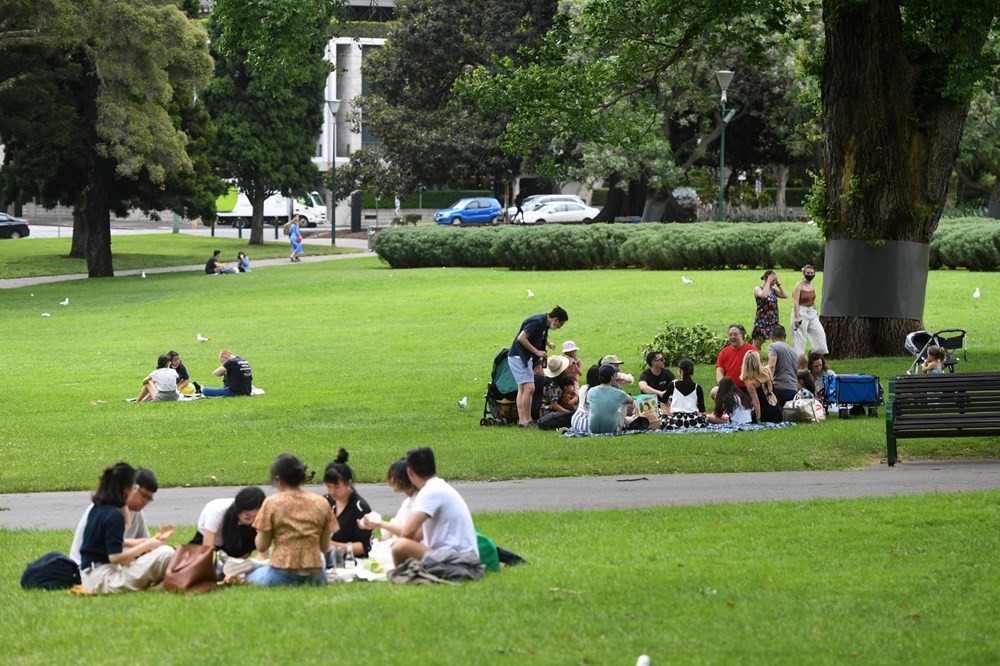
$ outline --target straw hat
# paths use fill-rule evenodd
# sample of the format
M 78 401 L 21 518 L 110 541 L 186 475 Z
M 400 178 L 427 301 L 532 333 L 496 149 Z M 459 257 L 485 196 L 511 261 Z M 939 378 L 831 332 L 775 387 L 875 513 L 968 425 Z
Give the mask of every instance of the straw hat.
M 548 357 L 544 373 L 546 377 L 553 378 L 558 376 L 564 372 L 570 365 L 570 361 L 567 357 L 560 355 L 556 355 Z

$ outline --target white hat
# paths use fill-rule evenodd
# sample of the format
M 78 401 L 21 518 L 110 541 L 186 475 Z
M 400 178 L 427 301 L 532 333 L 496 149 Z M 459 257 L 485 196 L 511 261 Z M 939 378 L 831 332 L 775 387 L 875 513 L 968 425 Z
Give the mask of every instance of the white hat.
M 564 353 L 568 352 L 577 351 L 579 349 L 574 341 L 570 340 L 566 340 L 562 345 L 562 350 Z

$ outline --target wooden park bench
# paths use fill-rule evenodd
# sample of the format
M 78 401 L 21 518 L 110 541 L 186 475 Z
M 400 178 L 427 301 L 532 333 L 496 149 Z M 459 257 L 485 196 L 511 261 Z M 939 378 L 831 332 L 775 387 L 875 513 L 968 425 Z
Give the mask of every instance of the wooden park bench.
M 887 461 L 890 467 L 897 462 L 897 438 L 968 437 L 1000 435 L 1000 372 L 906 375 L 890 378 L 886 411 Z

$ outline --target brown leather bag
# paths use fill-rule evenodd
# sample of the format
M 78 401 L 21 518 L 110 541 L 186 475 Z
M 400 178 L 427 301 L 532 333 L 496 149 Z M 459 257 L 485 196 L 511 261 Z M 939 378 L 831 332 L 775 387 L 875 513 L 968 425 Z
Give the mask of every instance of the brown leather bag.
M 214 589 L 217 585 L 214 557 L 214 547 L 200 544 L 182 544 L 176 548 L 175 552 L 168 566 L 163 583 L 163 589 L 188 593 L 204 592 Z

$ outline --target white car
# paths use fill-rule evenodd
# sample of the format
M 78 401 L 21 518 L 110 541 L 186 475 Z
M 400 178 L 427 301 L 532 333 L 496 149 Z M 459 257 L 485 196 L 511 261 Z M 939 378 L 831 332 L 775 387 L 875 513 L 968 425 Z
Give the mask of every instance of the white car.
M 524 218 L 524 224 L 591 222 L 599 213 L 601 209 L 574 202 L 555 202 L 542 205 L 530 211 L 525 211 Z
M 548 195 L 533 195 L 525 198 L 522 204 L 522 211 L 525 213 L 536 209 L 544 204 L 556 202 L 573 202 L 583 205 L 587 205 L 578 195 L 554 194 Z M 508 215 L 508 219 L 513 220 L 517 212 L 517 206 L 507 208 Z

